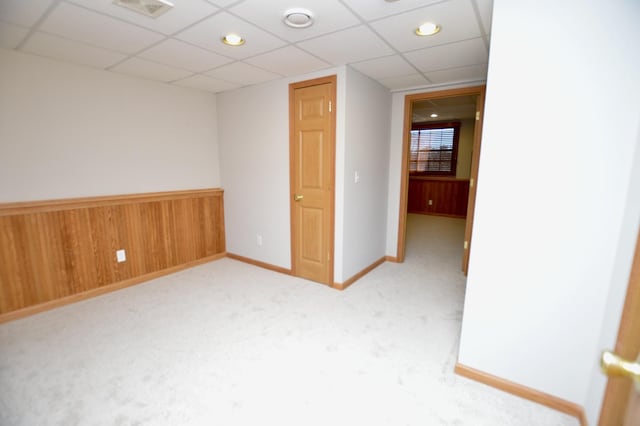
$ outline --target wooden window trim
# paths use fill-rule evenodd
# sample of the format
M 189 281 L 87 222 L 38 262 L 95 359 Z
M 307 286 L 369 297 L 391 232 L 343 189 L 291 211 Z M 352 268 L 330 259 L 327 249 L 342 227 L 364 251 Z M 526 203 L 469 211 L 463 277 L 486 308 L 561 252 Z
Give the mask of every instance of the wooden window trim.
M 421 171 L 409 172 L 410 176 L 456 176 L 457 168 L 457 160 L 461 122 L 459 121 L 448 121 L 445 122 L 412 123 L 411 131 L 416 130 L 447 128 L 451 127 L 454 128 L 453 146 L 452 150 L 451 169 L 450 171 Z M 411 139 L 409 139 L 409 153 L 410 151 Z

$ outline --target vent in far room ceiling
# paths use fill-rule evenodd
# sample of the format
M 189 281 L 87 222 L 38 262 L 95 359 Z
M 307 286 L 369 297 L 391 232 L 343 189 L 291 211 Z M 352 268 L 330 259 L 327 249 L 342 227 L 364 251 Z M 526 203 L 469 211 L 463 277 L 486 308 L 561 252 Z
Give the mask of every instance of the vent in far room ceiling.
M 156 18 L 169 10 L 174 6 L 171 2 L 164 0 L 114 0 L 114 4 L 127 8 L 149 17 Z

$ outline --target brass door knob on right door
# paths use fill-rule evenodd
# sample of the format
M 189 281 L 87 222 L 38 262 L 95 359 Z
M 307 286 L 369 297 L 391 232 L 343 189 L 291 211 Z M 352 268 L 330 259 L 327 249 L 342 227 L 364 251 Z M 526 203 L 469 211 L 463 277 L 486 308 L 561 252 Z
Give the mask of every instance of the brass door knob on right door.
M 640 363 L 638 360 L 634 361 L 630 361 L 622 358 L 613 352 L 606 350 L 602 352 L 600 363 L 601 369 L 605 375 L 612 377 L 618 376 L 619 377 L 629 377 L 633 379 L 636 387 L 640 392 Z

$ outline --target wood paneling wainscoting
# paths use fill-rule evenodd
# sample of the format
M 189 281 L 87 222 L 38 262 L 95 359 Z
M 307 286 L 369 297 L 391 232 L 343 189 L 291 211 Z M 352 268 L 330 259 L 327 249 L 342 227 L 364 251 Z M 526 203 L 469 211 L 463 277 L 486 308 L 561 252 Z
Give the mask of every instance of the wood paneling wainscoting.
M 468 198 L 469 192 L 469 179 L 459 179 L 451 177 L 433 177 L 411 176 L 409 180 L 408 199 L 408 203 L 407 208 L 409 213 L 431 214 L 436 215 L 465 218 L 467 213 Z M 428 203 L 431 199 L 431 205 Z
M 219 189 L 196 190 L 4 204 L 0 204 L 0 322 L 5 321 L 137 283 L 225 255 L 223 191 Z M 126 250 L 126 262 L 117 263 L 115 252 L 120 249 Z

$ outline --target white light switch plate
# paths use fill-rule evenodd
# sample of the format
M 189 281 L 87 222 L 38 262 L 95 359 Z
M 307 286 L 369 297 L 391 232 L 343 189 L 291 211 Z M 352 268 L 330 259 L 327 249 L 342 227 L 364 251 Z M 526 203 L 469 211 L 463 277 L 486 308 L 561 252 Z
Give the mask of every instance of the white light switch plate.
M 116 253 L 117 262 L 125 262 L 126 260 L 126 253 L 124 249 L 119 249 L 121 250 L 117 250 Z

